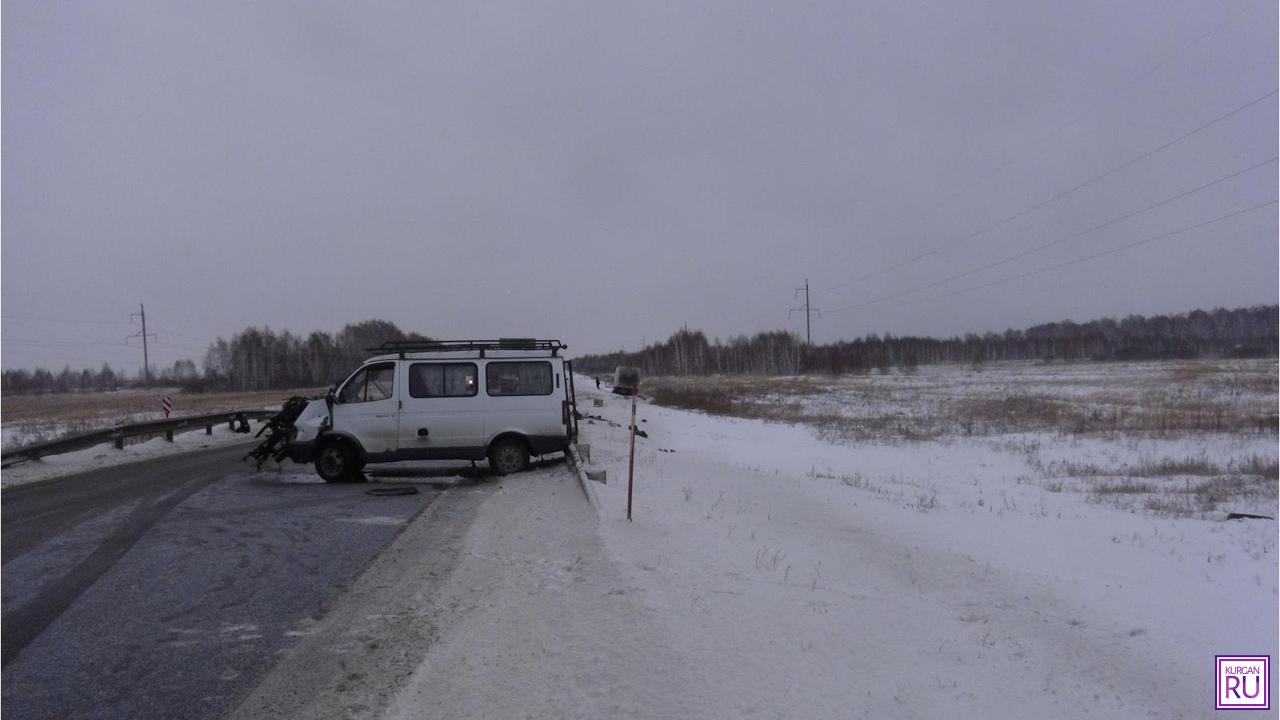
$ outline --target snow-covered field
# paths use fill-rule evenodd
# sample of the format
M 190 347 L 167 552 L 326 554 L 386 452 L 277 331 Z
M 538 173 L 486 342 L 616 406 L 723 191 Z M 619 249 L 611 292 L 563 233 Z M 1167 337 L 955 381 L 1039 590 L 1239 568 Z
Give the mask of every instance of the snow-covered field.
M 830 438 L 856 442 L 930 439 L 949 435 L 980 436 L 1030 430 L 1053 430 L 1073 434 L 1128 433 L 1231 432 L 1266 429 L 1274 434 L 1277 411 L 1277 363 L 1273 360 L 1189 360 L 1139 363 L 1066 363 L 1008 362 L 969 366 L 937 365 L 865 375 L 771 378 L 730 376 L 657 378 L 646 382 L 646 392 L 678 406 L 701 407 L 765 419 L 800 420 L 816 425 Z
M 133 423 L 161 420 L 165 417 L 159 407 L 159 398 L 169 396 L 174 400 L 172 418 L 236 410 L 278 408 L 283 399 L 299 392 L 286 390 L 263 392 L 184 394 L 173 388 L 130 389 L 101 393 L 70 393 L 54 395 L 16 395 L 3 397 L 3 448 L 55 439 L 68 435 Z M 155 457 L 245 442 L 253 436 L 233 432 L 224 424 L 214 426 L 212 435 L 207 435 L 202 427 L 176 433 L 172 443 L 158 437 L 128 438 L 125 448 L 118 450 L 106 443 L 82 450 L 54 455 L 13 465 L 0 471 L 0 485 L 6 488 L 103 467 L 124 464 Z M 251 421 L 255 433 L 260 426 L 259 421 Z
M 0 434 L 4 448 L 54 439 L 67 435 L 126 424 L 164 419 L 160 404 L 163 397 L 171 397 L 173 417 L 239 410 L 278 408 L 284 400 L 293 395 L 315 393 L 306 389 L 242 392 L 186 393 L 177 388 L 131 388 L 108 392 L 95 392 L 25 395 L 7 394 L 0 399 Z
M 761 378 L 659 378 L 645 387 L 658 404 L 706 410 L 717 414 L 808 425 L 816 436 L 836 444 L 869 448 L 943 444 L 961 454 L 979 447 L 1018 457 L 1018 484 L 1033 484 L 1054 492 L 1084 492 L 1095 501 L 1167 514 L 1200 514 L 1224 509 L 1253 512 L 1275 506 L 1277 369 L 1275 361 L 1179 361 L 1160 363 L 994 363 L 982 366 L 930 366 L 910 372 L 843 377 Z M 843 479 L 856 485 L 868 481 L 863 470 Z
M 1274 430 L 1213 430 L 1214 407 L 1236 406 L 1244 416 L 1275 413 L 1273 361 L 1258 368 L 1263 379 L 1243 390 L 1213 381 L 1228 374 L 1157 365 L 1070 365 L 1050 372 L 1028 366 L 922 369 L 915 375 L 848 379 L 816 392 L 787 392 L 784 401 L 843 417 L 894 415 L 911 428 L 922 406 L 939 426 L 963 418 L 942 409 L 960 395 L 1044 397 L 1065 409 L 1023 428 L 996 413 L 987 427 L 950 429 L 911 437 L 830 433 L 820 424 L 713 416 L 641 403 L 635 465 L 634 522 L 626 521 L 627 400 L 580 388 L 580 409 L 598 417 L 583 421 L 581 442 L 590 445 L 590 470 L 607 472 L 607 485 L 591 484 L 601 512 L 600 533 L 609 556 L 675 645 L 665 651 L 690 660 L 699 694 L 719 698 L 721 717 L 1204 717 L 1212 715 L 1214 654 L 1277 654 L 1277 530 L 1273 520 L 1225 520 L 1227 510 L 1276 515 L 1276 481 L 1273 474 L 1277 453 Z M 1081 406 L 1097 406 L 1108 430 L 1050 425 Z M 1147 421 L 1173 423 L 1189 406 L 1164 401 L 1187 396 L 1211 407 L 1185 427 L 1145 428 Z M 1217 480 L 1227 488 L 1216 495 L 1199 484 Z

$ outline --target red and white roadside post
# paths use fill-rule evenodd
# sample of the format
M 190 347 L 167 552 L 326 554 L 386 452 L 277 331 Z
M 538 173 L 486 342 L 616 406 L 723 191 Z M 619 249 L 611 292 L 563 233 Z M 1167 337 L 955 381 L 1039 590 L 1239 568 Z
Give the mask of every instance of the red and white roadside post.
M 630 452 L 628 482 L 627 495 L 627 520 L 632 521 L 632 503 L 636 428 L 636 396 L 633 392 L 631 396 L 630 433 Z
M 636 397 L 639 393 L 640 377 L 641 372 L 639 367 L 618 366 L 615 372 L 615 379 L 613 391 L 618 394 L 629 395 L 631 399 L 630 428 L 630 451 L 627 494 L 627 519 L 632 521 L 632 506 L 634 474 L 635 440 L 637 432 L 636 421 Z

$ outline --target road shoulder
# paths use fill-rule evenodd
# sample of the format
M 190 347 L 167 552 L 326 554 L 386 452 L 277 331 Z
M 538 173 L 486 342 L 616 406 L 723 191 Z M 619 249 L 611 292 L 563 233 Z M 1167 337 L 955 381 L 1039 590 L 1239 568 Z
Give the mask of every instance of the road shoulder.
M 282 651 L 280 660 L 229 718 L 352 718 L 373 716 L 412 672 L 439 635 L 437 620 L 428 610 L 435 587 L 457 564 L 468 526 L 494 488 L 482 485 L 460 485 L 442 494 L 425 508 L 353 583 L 322 619 L 306 630 L 294 645 Z
M 666 717 L 715 715 L 700 671 L 682 658 L 658 611 L 645 602 L 643 589 L 627 582 L 605 553 L 596 516 L 568 465 L 453 489 L 419 515 L 310 632 L 296 644 L 233 714 L 232 718 L 415 718 L 428 714 L 441 717 Z
M 523 475 L 508 479 L 488 501 L 466 538 L 461 561 L 435 594 L 432 612 L 441 631 L 437 641 L 383 714 L 384 718 L 417 718 L 426 715 L 454 718 L 494 718 L 711 717 L 718 702 L 703 679 L 704 670 L 687 661 L 663 619 L 663 609 L 651 606 L 642 588 L 629 582 L 605 553 L 595 512 L 584 497 L 571 468 L 563 466 L 546 475 Z

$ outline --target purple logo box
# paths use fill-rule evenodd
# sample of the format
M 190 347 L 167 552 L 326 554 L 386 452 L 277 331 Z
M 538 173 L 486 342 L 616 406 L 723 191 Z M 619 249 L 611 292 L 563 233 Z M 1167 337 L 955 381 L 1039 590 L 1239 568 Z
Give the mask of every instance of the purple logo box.
M 1215 710 L 1270 710 L 1269 681 L 1270 655 L 1215 655 Z

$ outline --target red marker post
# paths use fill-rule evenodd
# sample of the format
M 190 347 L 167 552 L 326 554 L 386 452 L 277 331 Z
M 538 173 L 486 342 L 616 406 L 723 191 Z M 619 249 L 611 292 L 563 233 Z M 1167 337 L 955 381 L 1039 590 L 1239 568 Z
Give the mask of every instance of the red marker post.
M 615 372 L 615 380 L 613 393 L 631 397 L 630 446 L 630 452 L 627 495 L 627 520 L 632 520 L 632 507 L 634 472 L 635 438 L 637 433 L 636 422 L 636 397 L 639 391 L 640 375 L 640 369 L 636 367 L 618 366 Z
M 635 447 L 636 427 L 636 397 L 633 393 L 631 397 L 630 445 L 630 453 L 628 483 L 627 500 L 627 520 L 632 520 L 632 503 Z

